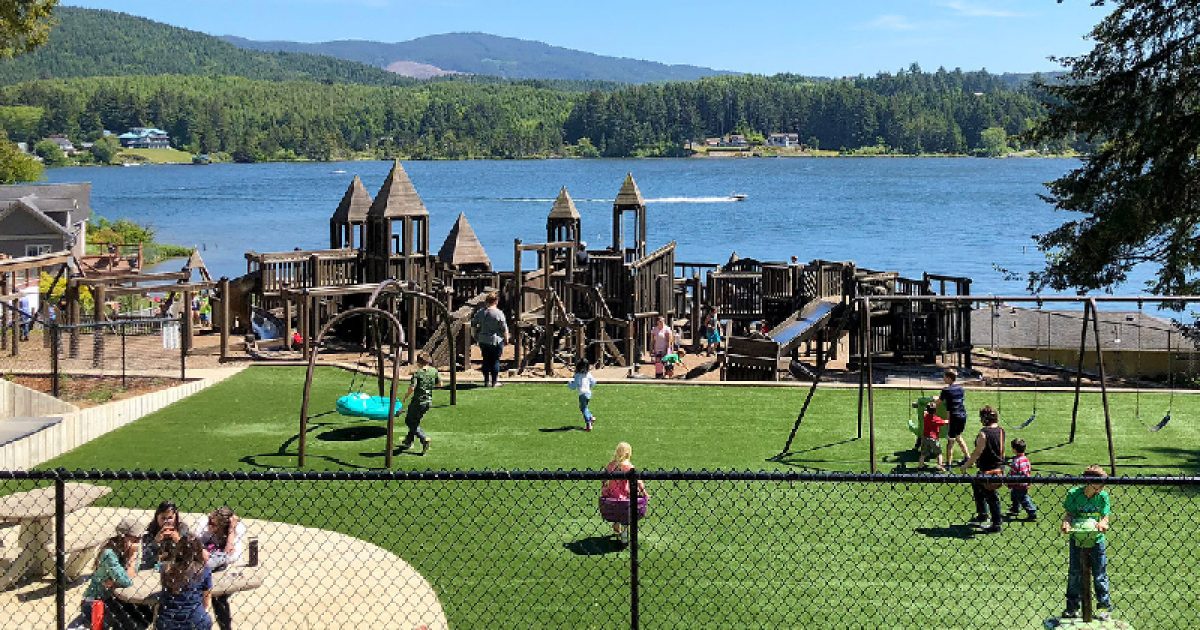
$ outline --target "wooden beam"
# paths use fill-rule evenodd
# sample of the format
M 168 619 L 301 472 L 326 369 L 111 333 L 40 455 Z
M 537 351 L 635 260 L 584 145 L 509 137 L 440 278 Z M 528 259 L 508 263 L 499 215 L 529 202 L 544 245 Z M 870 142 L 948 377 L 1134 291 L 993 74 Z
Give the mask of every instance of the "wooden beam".
M 101 285 L 112 286 L 123 283 L 155 282 L 168 281 L 188 281 L 191 275 L 188 271 L 175 272 L 152 273 L 146 274 L 122 274 L 91 278 L 83 277 L 73 278 L 74 282 L 87 286 L 97 286 Z
M 96 289 L 104 288 L 106 296 L 113 297 L 128 295 L 143 295 L 155 292 L 173 293 L 180 292 L 194 292 L 212 289 L 216 287 L 216 282 L 196 282 L 192 283 L 185 283 L 150 286 L 126 287 L 108 287 L 104 285 L 96 285 Z

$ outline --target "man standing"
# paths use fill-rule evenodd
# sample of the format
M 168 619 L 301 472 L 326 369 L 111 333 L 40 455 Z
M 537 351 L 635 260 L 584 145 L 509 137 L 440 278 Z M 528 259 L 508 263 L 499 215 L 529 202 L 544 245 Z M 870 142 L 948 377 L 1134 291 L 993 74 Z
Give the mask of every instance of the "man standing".
M 18 302 L 18 310 L 21 316 L 20 337 L 21 341 L 27 341 L 34 322 L 34 318 L 38 309 L 38 297 L 36 293 L 24 292 Z
M 485 300 L 485 308 L 479 310 L 472 316 L 472 324 L 476 329 L 476 341 L 480 347 L 482 355 L 482 364 L 481 369 L 485 387 L 498 387 L 499 363 L 504 344 L 508 341 L 508 332 L 505 315 L 497 306 L 498 300 L 497 294 L 493 292 L 488 294 Z

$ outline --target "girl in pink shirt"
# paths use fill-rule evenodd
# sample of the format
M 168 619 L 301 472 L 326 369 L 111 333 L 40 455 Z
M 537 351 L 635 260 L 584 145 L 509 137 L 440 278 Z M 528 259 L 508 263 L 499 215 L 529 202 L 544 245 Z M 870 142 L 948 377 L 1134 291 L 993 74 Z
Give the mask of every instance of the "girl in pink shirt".
M 602 515 L 612 523 L 614 534 L 618 536 L 623 543 L 628 542 L 628 535 L 623 526 L 628 520 L 628 503 L 630 499 L 629 481 L 624 479 L 610 479 L 603 482 L 600 498 Z M 617 445 L 612 459 L 605 467 L 605 472 L 624 472 L 632 469 L 631 456 L 632 449 L 629 443 L 622 442 Z M 649 500 L 643 483 L 640 479 L 638 483 L 639 505 L 639 513 L 644 513 L 643 505 Z M 605 503 L 611 505 L 618 502 L 624 502 L 624 515 L 616 511 L 612 514 L 606 514 Z

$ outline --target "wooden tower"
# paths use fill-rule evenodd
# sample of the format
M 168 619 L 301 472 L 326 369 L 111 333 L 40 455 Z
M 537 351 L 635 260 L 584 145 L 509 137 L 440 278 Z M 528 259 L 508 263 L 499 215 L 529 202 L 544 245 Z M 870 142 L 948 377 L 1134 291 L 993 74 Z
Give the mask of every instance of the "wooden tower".
M 365 239 L 367 218 L 372 202 L 371 198 L 360 178 L 356 174 L 330 219 L 330 249 L 363 249 L 366 245 Z
M 581 235 L 581 217 L 565 186 L 560 191 L 547 218 L 547 242 L 579 242 Z
M 623 253 L 626 262 L 631 262 L 645 257 L 647 243 L 646 210 L 645 202 L 631 173 L 628 173 L 613 204 L 613 239 L 612 250 Z M 633 212 L 635 222 L 633 240 L 630 247 L 625 247 L 624 221 L 626 212 Z
M 438 258 L 446 265 L 457 272 L 491 272 L 491 266 L 490 259 L 464 214 L 461 212 L 438 253 Z
M 429 248 L 429 214 L 398 159 L 393 166 L 371 205 L 367 216 L 367 235 L 368 281 L 377 282 L 392 278 L 404 281 L 414 281 L 423 284 L 430 263 Z

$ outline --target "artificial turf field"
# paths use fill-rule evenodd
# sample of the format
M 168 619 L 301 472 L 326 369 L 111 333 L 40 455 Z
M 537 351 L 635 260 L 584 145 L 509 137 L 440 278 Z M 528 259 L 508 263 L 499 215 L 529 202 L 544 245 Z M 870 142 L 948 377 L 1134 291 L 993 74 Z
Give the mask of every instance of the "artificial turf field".
M 967 485 L 656 481 L 648 484 L 652 508 L 640 535 L 640 606 L 643 627 L 854 627 L 1033 628 L 1062 608 L 1067 545 L 1056 529 L 1064 486 L 1034 486 L 1032 494 L 1043 510 L 1040 522 L 1011 522 L 1000 536 L 980 536 L 964 525 L 973 510 Z M 246 516 L 297 523 L 352 534 L 400 554 L 432 582 L 454 627 L 615 627 L 628 625 L 628 554 L 611 543 L 594 507 L 599 485 L 595 481 L 244 482 L 116 482 L 107 504 L 151 507 L 168 493 L 186 511 L 226 502 Z M 462 388 L 454 408 L 441 390 L 424 424 L 434 443 L 428 456 L 397 455 L 398 469 L 599 469 L 619 440 L 631 442 L 640 469 L 805 470 L 866 472 L 868 440 L 855 438 L 857 390 L 819 390 L 788 459 L 769 461 L 780 450 L 803 399 L 805 388 L 684 387 L 600 384 L 593 404 L 597 430 L 582 432 L 573 394 L 564 385 L 510 383 L 500 389 Z M 303 370 L 296 368 L 254 368 L 46 464 L 45 468 L 294 471 Z M 1192 541 L 1200 519 L 1197 487 L 1113 487 L 1115 514 L 1109 552 L 1113 595 L 1120 617 L 1139 628 L 1192 626 L 1200 616 L 1200 555 Z M 1200 398 L 1144 393 L 1110 395 L 1118 466 L 1123 474 L 1196 474 L 1200 467 Z M 1072 395 L 1037 393 L 1038 421 L 1008 436 L 1026 438 L 1036 474 L 1078 474 L 1087 464 L 1108 462 L 1100 396 L 1084 395 L 1076 441 L 1067 445 Z M 308 470 L 356 470 L 382 467 L 384 440 L 380 424 L 327 414 L 310 421 Z M 905 424 L 916 391 L 876 390 L 877 448 L 880 472 L 911 471 L 913 438 Z M 1001 407 L 1002 426 L 1017 425 L 1032 413 L 1034 394 L 967 389 L 967 406 L 972 415 L 983 403 Z M 315 381 L 313 414 L 331 409 L 350 379 L 338 370 L 322 370 Z M 1170 408 L 1174 420 L 1159 434 L 1148 431 Z

